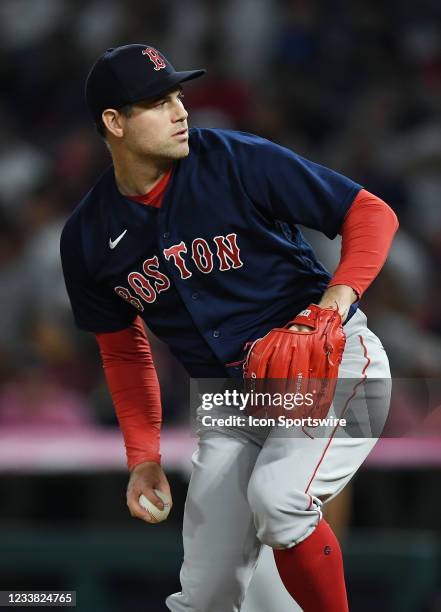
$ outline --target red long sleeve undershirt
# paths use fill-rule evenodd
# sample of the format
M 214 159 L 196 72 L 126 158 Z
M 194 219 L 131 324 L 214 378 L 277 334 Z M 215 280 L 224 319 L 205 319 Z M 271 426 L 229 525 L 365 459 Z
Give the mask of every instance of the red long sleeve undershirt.
M 96 334 L 100 350 L 107 382 L 124 439 L 129 470 L 145 461 L 154 461 L 160 463 L 159 447 L 161 420 L 161 405 L 159 384 L 151 353 L 150 346 L 141 320 L 138 316 L 130 327 L 118 332 Z M 398 227 L 398 223 L 395 213 L 383 201 L 363 189 L 358 194 L 345 217 L 341 230 L 342 240 L 341 260 L 329 284 L 331 286 L 344 284 L 351 286 L 360 298 L 384 265 L 394 235 Z M 146 196 L 139 200 L 147 203 Z M 168 180 L 161 185 L 163 191 Z
M 141 319 L 137 317 L 130 327 L 118 332 L 96 334 L 108 387 L 112 398 L 118 420 L 123 434 L 129 470 L 145 461 L 154 461 L 160 464 L 160 455 L 159 451 L 161 420 L 162 415 L 159 382 L 153 361 L 149 342 Z
M 360 298 L 378 274 L 385 263 L 393 238 L 398 228 L 398 220 L 393 210 L 382 200 L 366 190 L 362 189 L 355 198 L 345 217 L 340 233 L 342 237 L 342 242 L 340 262 L 328 286 L 345 285 L 351 286 Z

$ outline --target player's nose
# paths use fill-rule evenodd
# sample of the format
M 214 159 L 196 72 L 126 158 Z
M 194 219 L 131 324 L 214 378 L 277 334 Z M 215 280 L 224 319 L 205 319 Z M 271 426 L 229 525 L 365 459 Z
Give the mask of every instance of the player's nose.
M 177 101 L 173 109 L 173 121 L 176 122 L 182 121 L 187 119 L 188 115 L 188 113 L 183 105 L 181 101 Z

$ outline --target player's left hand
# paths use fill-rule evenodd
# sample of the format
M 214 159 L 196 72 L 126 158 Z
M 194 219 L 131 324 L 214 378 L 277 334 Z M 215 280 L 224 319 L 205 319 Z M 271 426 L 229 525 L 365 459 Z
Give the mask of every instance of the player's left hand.
M 244 377 L 255 381 L 254 388 L 258 379 L 263 379 L 264 383 L 259 385 L 259 390 L 265 393 L 272 389 L 273 393 L 300 393 L 306 398 L 308 393 L 314 400 L 311 407 L 310 399 L 297 409 L 295 417 L 312 416 L 323 418 L 327 415 L 334 395 L 338 372 L 345 344 L 345 336 L 340 315 L 337 308 L 323 308 L 312 303 L 283 328 L 275 328 L 262 338 L 254 342 L 249 351 L 244 368 Z
M 351 305 L 359 299 L 352 287 L 345 285 L 335 285 L 327 289 L 323 295 L 318 305 L 321 308 L 336 308 L 340 315 L 343 324 L 345 322 L 348 316 Z
M 351 287 L 344 285 L 336 285 L 327 289 L 322 298 L 318 304 L 319 307 L 325 309 L 330 308 L 337 309 L 341 318 L 343 324 L 346 320 L 352 303 L 358 299 L 357 295 Z M 296 324 L 289 327 L 290 330 L 300 332 L 307 332 L 311 331 L 311 327 L 304 325 L 300 325 Z
M 288 328 L 289 330 L 299 332 L 307 332 L 311 331 L 311 327 L 310 326 L 302 325 L 294 324 L 296 325 L 290 325 Z

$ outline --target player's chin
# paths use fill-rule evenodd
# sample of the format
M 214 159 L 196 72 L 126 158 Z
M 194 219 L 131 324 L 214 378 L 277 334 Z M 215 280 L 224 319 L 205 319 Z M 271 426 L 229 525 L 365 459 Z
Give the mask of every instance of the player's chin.
M 189 152 L 189 147 L 188 142 L 183 142 L 174 146 L 170 152 L 170 157 L 173 159 L 180 159 L 185 157 L 188 156 Z

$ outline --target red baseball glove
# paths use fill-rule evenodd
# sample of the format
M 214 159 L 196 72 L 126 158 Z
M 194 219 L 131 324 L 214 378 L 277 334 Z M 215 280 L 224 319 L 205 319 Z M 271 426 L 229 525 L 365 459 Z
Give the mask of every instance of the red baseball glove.
M 262 390 L 256 381 L 255 390 L 302 394 L 311 393 L 312 403 L 305 401 L 294 410 L 292 414 L 295 418 L 310 416 L 316 418 L 324 418 L 328 413 L 334 394 L 340 365 L 345 344 L 345 336 L 340 315 L 336 309 L 319 307 L 313 303 L 282 328 L 275 328 L 262 338 L 258 339 L 251 345 L 244 366 L 244 379 L 278 379 L 273 383 L 263 383 Z M 288 329 L 293 325 L 309 326 L 311 331 L 297 331 Z

